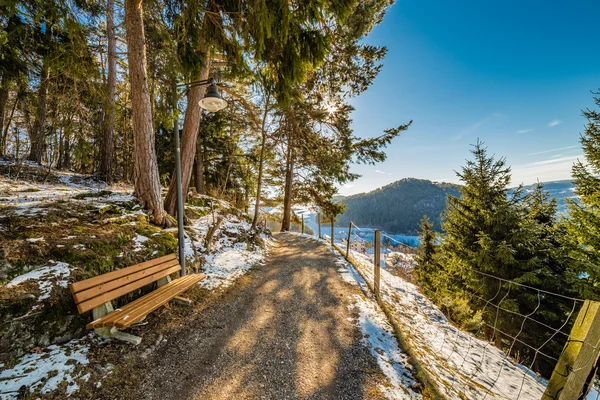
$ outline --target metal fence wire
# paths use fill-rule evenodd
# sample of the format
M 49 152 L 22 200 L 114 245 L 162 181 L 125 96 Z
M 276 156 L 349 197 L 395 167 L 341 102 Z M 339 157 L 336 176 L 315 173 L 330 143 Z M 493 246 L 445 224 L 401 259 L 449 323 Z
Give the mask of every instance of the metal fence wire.
M 480 319 L 468 332 L 461 330 L 445 315 L 412 283 L 395 275 L 382 256 L 382 265 L 387 272 L 381 274 L 380 297 L 396 316 L 409 345 L 416 349 L 421 361 L 435 378 L 442 393 L 449 398 L 476 399 L 554 399 L 558 396 L 544 395 L 550 375 L 559 361 L 569 338 L 571 328 L 585 300 L 556 293 L 499 277 L 492 274 L 461 266 L 465 275 L 479 285 L 463 288 L 469 306 Z M 351 222 L 348 233 L 340 234 L 334 239 L 339 249 L 353 264 L 363 277 L 373 283 L 374 245 L 371 235 L 374 229 L 360 227 Z M 382 255 L 393 255 L 407 248 L 406 244 L 382 231 L 379 245 Z M 581 344 L 584 360 L 578 369 L 594 367 L 599 341 L 591 343 L 585 339 Z M 584 380 L 585 389 L 598 381 L 593 368 L 593 376 L 575 378 Z M 581 395 L 580 399 L 591 400 L 600 399 L 598 391 L 594 389 L 586 396 Z M 358 252 L 358 248 L 366 249 L 369 254 Z M 352 245 L 360 240 L 365 246 Z M 572 369 L 566 372 L 572 374 L 578 371 Z M 554 313 L 554 318 L 549 318 L 549 313 Z

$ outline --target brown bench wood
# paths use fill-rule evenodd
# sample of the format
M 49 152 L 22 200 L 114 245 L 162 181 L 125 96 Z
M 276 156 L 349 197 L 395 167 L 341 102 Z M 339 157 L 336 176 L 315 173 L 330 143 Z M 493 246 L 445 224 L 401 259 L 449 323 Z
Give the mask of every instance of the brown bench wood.
M 94 329 L 100 335 L 113 337 L 139 344 L 141 338 L 117 331 L 128 327 L 143 319 L 147 315 L 168 302 L 206 277 L 203 273 L 183 276 L 171 281 L 169 275 L 182 270 L 175 254 L 169 255 L 97 276 L 86 280 L 75 282 L 69 286 L 80 314 L 93 309 L 94 321 L 86 325 L 86 329 Z M 111 301 L 140 288 L 157 281 L 159 288 L 114 311 Z M 189 304 L 190 300 L 179 298 L 181 302 Z

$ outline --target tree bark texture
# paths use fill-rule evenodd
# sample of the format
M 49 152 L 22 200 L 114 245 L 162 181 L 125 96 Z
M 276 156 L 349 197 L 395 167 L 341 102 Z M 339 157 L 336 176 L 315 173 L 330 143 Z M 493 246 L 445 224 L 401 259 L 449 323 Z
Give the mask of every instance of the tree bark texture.
M 185 114 L 180 146 L 181 150 L 181 161 L 183 202 L 185 203 L 187 199 L 194 161 L 202 110 L 198 103 L 204 97 L 206 89 L 205 85 L 190 87 L 187 98 L 187 106 Z M 176 209 L 176 184 L 175 173 L 173 173 L 165 201 L 165 209 L 170 215 L 175 215 Z M 200 73 L 197 79 L 200 80 L 208 79 L 210 68 L 210 57 L 207 45 L 198 50 L 206 53 L 206 63 L 205 67 Z M 203 180 L 203 176 L 199 176 L 199 180 Z
M 260 201 L 262 186 L 262 181 L 264 160 L 266 141 L 266 133 L 265 128 L 266 124 L 266 120 L 268 113 L 269 108 L 270 92 L 266 98 L 261 128 L 261 146 L 259 162 L 259 167 L 257 181 L 257 187 L 254 216 L 251 229 L 255 229 L 258 222 L 260 206 Z
M 134 180 L 135 194 L 143 203 L 145 208 L 150 209 L 153 213 L 153 223 L 163 225 L 167 223 L 164 212 L 155 147 L 155 139 L 153 129 L 153 123 L 151 111 L 151 101 L 148 86 L 146 67 L 146 51 L 143 21 L 143 10 L 141 0 L 125 0 L 125 19 L 128 48 L 128 57 L 133 115 L 134 147 Z
M 3 131 L 0 145 L 1 145 L 0 151 L 0 155 L 6 154 L 7 150 L 8 142 L 8 137 L 10 126 L 12 122 L 14 115 L 16 109 L 20 100 L 18 94 L 15 98 L 10 114 L 5 122 L 4 121 L 5 126 Z
M 292 197 L 293 179 L 294 167 L 293 156 L 294 158 L 293 149 L 293 142 L 291 137 L 289 137 L 288 140 L 287 158 L 286 165 L 286 177 L 284 195 L 284 205 L 282 226 L 281 231 L 290 231 L 291 227 L 291 215 Z
M 108 182 L 112 182 L 113 178 L 114 146 L 114 134 L 116 115 L 116 52 L 116 38 L 114 22 L 114 0 L 107 0 L 107 11 L 106 18 L 108 46 L 108 56 L 107 97 L 105 105 L 105 111 L 103 131 L 103 137 L 100 158 L 99 173 L 99 177 Z
M 9 89 L 9 83 L 7 78 L 3 76 L 0 85 L 0 155 L 4 155 L 6 151 L 6 138 L 4 132 L 5 117 L 6 111 L 6 106 L 8 101 Z
M 31 137 L 31 144 L 30 153 L 28 159 L 41 164 L 45 141 L 47 99 L 50 73 L 49 60 L 51 56 L 49 55 L 45 55 L 43 60 L 42 69 L 38 91 L 38 95 L 36 113 L 36 117 Z M 52 40 L 52 34 L 51 29 L 46 29 L 45 36 L 45 42 L 48 43 Z

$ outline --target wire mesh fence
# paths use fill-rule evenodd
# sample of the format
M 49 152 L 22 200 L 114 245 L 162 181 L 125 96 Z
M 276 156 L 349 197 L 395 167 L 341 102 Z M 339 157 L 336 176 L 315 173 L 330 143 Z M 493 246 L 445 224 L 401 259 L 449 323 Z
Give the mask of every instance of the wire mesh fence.
M 374 288 L 376 277 L 374 261 L 379 254 L 381 271 L 378 298 L 389 308 L 401 327 L 407 344 L 414 349 L 426 372 L 435 383 L 442 395 L 449 398 L 486 399 L 561 399 L 551 387 L 546 391 L 551 373 L 568 375 L 583 388 L 583 393 L 571 399 L 600 400 L 599 391 L 591 386 L 599 380 L 595 377 L 599 340 L 584 339 L 580 341 L 582 357 L 576 365 L 559 365 L 573 326 L 584 304 L 584 299 L 567 296 L 498 277 L 492 274 L 460 266 L 472 284 L 463 289 L 469 305 L 479 317 L 472 325 L 459 327 L 449 319 L 450 314 L 443 303 L 436 305 L 413 283 L 412 272 L 414 249 L 394 236 L 382 232 L 378 244 L 374 242 L 374 230 L 350 224 L 348 228 L 326 226 L 322 231 L 321 238 L 335 245 Z M 589 376 L 577 374 L 579 370 L 592 371 Z M 334 232 L 332 241 L 328 232 Z

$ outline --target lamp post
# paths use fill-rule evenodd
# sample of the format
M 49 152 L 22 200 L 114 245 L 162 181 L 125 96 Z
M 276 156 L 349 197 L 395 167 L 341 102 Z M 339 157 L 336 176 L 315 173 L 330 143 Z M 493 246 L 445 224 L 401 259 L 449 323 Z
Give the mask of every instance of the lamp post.
M 176 90 L 176 97 L 174 107 L 174 126 L 176 154 L 176 179 L 177 201 L 178 240 L 179 252 L 179 260 L 181 267 L 181 276 L 186 275 L 185 256 L 185 252 L 183 208 L 182 181 L 179 128 L 178 125 L 178 115 L 177 106 L 179 98 L 179 94 Z M 184 88 L 188 89 L 191 87 L 209 85 L 209 86 L 203 99 L 199 101 L 199 106 L 212 112 L 217 112 L 226 107 L 227 103 L 220 95 L 214 79 L 209 79 L 196 81 L 176 86 L 179 88 Z

